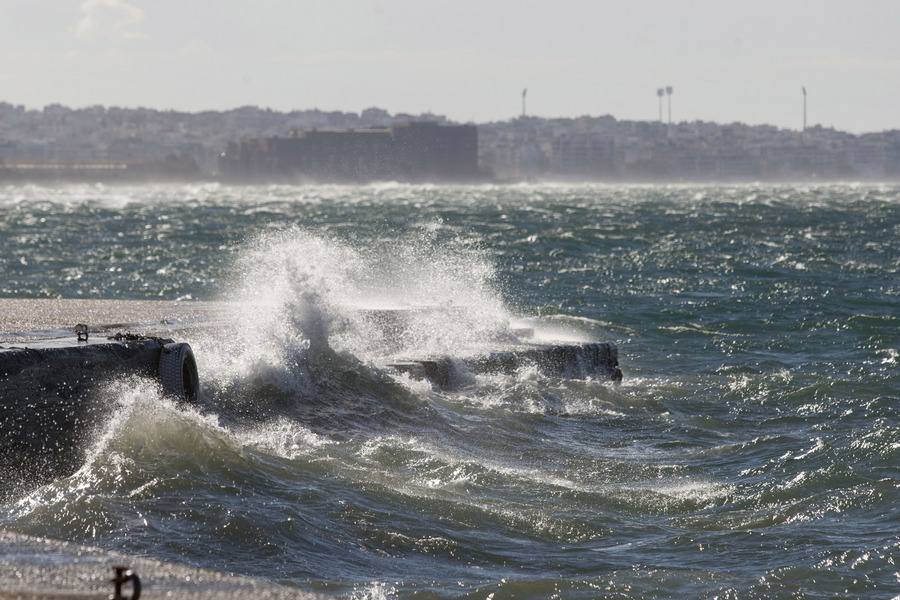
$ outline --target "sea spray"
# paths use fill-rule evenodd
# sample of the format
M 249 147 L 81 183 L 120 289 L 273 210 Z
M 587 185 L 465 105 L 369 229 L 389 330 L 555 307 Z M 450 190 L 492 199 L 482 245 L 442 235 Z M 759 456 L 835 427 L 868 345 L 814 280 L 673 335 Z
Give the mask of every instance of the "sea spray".
M 151 464 L 196 462 L 198 454 L 198 434 L 203 431 L 217 438 L 225 433 L 215 424 L 215 419 L 163 396 L 158 383 L 150 378 L 132 376 L 123 379 L 104 382 L 91 392 L 91 402 L 105 404 L 105 409 L 94 425 L 94 435 L 85 448 L 71 449 L 84 452 L 84 462 L 77 471 L 39 488 L 20 498 L 13 506 L 17 519 L 23 526 L 20 531 L 62 539 L 94 538 L 117 533 L 117 526 L 106 515 L 124 510 L 129 512 L 127 499 L 135 497 L 144 489 L 160 484 L 155 478 L 144 479 Z
M 214 387 L 228 388 L 259 375 L 287 391 L 304 392 L 311 384 L 302 365 L 326 353 L 342 353 L 372 365 L 392 356 L 462 355 L 487 347 L 506 331 L 510 316 L 492 285 L 492 269 L 479 250 L 456 244 L 440 245 L 432 227 L 426 228 L 407 239 L 386 240 L 372 247 L 358 248 L 338 240 L 291 227 L 279 232 L 265 234 L 246 244 L 236 263 L 237 282 L 227 301 L 234 311 L 234 321 L 216 333 L 215 340 L 200 340 L 207 369 L 215 375 Z M 402 328 L 390 330 L 383 321 L 387 313 L 403 321 Z
M 525 185 L 515 186 L 234 186 L 198 191 L 176 186 L 44 190 L 0 189 L 0 262 L 6 270 L 2 293 L 18 296 L 230 299 L 239 317 L 206 338 L 191 332 L 208 396 L 199 406 L 166 405 L 148 391 L 122 425 L 111 425 L 107 440 L 78 479 L 61 479 L 19 505 L 13 500 L 0 508 L 1 527 L 255 577 L 343 597 L 367 594 L 401 598 L 792 597 L 891 597 L 897 594 L 900 514 L 897 354 L 899 189 L 891 185 L 675 186 Z M 510 313 L 525 315 L 538 334 L 615 341 L 626 377 L 621 385 L 545 377 L 535 370 L 473 378 L 458 390 L 442 390 L 383 374 L 380 359 L 444 344 L 462 350 L 484 343 Z M 395 337 L 362 316 L 369 308 L 422 310 L 422 321 Z M 137 398 L 121 388 L 109 400 Z M 464 318 L 446 318 L 460 305 Z M 446 338 L 443 327 L 463 324 Z

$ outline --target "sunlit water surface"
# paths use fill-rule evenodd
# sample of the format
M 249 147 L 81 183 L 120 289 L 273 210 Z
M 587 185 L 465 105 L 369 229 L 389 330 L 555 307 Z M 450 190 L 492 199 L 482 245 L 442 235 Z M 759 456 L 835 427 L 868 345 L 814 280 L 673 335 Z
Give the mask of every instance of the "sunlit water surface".
M 9 500 L 0 507 L 0 528 L 238 574 L 348 598 L 673 598 L 890 597 L 900 593 L 900 378 L 900 282 L 900 188 L 892 186 L 604 186 L 600 185 L 231 187 L 211 186 L 13 186 L 0 189 L 0 297 L 225 300 L 241 308 L 239 322 L 192 334 L 205 400 L 189 409 L 162 399 L 153 381 L 113 382 L 97 392 L 118 404 L 77 473 Z M 529 325 L 544 339 L 613 341 L 618 345 L 624 383 L 549 378 L 527 368 L 516 374 L 469 377 L 447 392 L 378 368 L 386 355 L 458 354 L 488 348 L 507 323 Z M 360 310 L 394 306 L 440 308 L 453 318 L 423 318 L 398 342 L 364 326 Z

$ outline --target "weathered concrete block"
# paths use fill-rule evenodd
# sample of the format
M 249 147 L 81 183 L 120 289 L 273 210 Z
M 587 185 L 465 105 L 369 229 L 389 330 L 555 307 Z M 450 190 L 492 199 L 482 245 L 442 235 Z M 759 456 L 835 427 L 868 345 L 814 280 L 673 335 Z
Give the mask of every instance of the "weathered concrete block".
M 612 343 L 585 343 L 580 344 L 545 345 L 527 346 L 520 349 L 491 353 L 487 355 L 464 361 L 467 367 L 477 373 L 501 372 L 510 374 L 523 367 L 535 366 L 545 375 L 553 377 L 565 377 L 575 379 L 597 378 L 618 381 L 622 380 L 622 374 L 618 366 L 618 348 Z
M 454 369 L 480 374 L 500 373 L 513 374 L 520 368 L 531 366 L 537 367 L 545 376 L 578 379 L 594 378 L 620 382 L 623 374 L 619 368 L 617 347 L 610 343 L 586 343 L 581 344 L 547 345 L 531 345 L 509 350 L 494 352 L 473 358 L 455 360 L 449 357 L 398 362 L 386 366 L 416 378 L 426 378 L 443 390 L 452 386 Z
M 22 485 L 31 487 L 71 473 L 83 462 L 85 449 L 97 427 L 104 423 L 112 406 L 108 400 L 91 393 L 98 385 L 117 377 L 134 374 L 156 378 L 162 346 L 172 340 L 164 339 L 147 339 L 123 341 L 77 342 L 71 339 L 38 342 L 31 342 L 0 348 L 0 499 Z

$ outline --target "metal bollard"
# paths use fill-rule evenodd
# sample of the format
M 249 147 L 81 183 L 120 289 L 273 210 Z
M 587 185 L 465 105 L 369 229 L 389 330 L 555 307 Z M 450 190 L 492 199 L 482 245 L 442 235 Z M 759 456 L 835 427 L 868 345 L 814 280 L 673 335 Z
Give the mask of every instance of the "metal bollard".
M 140 600 L 141 586 L 139 578 L 133 571 L 126 567 L 117 566 L 112 568 L 115 572 L 115 577 L 110 581 L 115 585 L 114 594 L 110 596 L 110 600 L 129 600 L 129 599 L 122 595 L 122 585 L 130 581 L 132 584 L 132 595 L 130 600 Z

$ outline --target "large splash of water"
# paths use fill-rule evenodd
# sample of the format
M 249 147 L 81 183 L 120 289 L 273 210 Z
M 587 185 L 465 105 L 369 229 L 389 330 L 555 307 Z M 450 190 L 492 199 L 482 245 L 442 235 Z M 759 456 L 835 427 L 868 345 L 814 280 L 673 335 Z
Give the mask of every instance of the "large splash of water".
M 438 224 L 421 227 L 406 237 L 388 239 L 360 248 L 339 240 L 293 228 L 260 236 L 248 244 L 236 263 L 237 280 L 229 301 L 235 312 L 234 324 L 218 338 L 215 351 L 216 373 L 236 376 L 273 368 L 281 369 L 300 355 L 330 351 L 350 354 L 362 362 L 373 363 L 395 355 L 424 356 L 435 354 L 463 355 L 484 347 L 506 330 L 510 316 L 494 285 L 494 268 L 479 249 L 457 239 L 444 240 Z
M 350 430 L 371 428 L 371 422 L 409 414 L 404 407 L 416 393 L 416 384 L 401 377 L 401 384 L 381 368 L 392 361 L 440 356 L 461 357 L 489 349 L 507 335 L 510 316 L 494 280 L 494 267 L 480 248 L 444 230 L 439 223 L 430 223 L 398 235 L 386 235 L 363 246 L 294 227 L 260 235 L 243 246 L 234 264 L 234 286 L 225 300 L 230 311 L 220 324 L 190 339 L 197 355 L 207 405 L 228 420 L 252 417 L 256 428 L 261 420 L 271 423 L 284 419 L 310 427 L 315 431 L 343 435 Z

